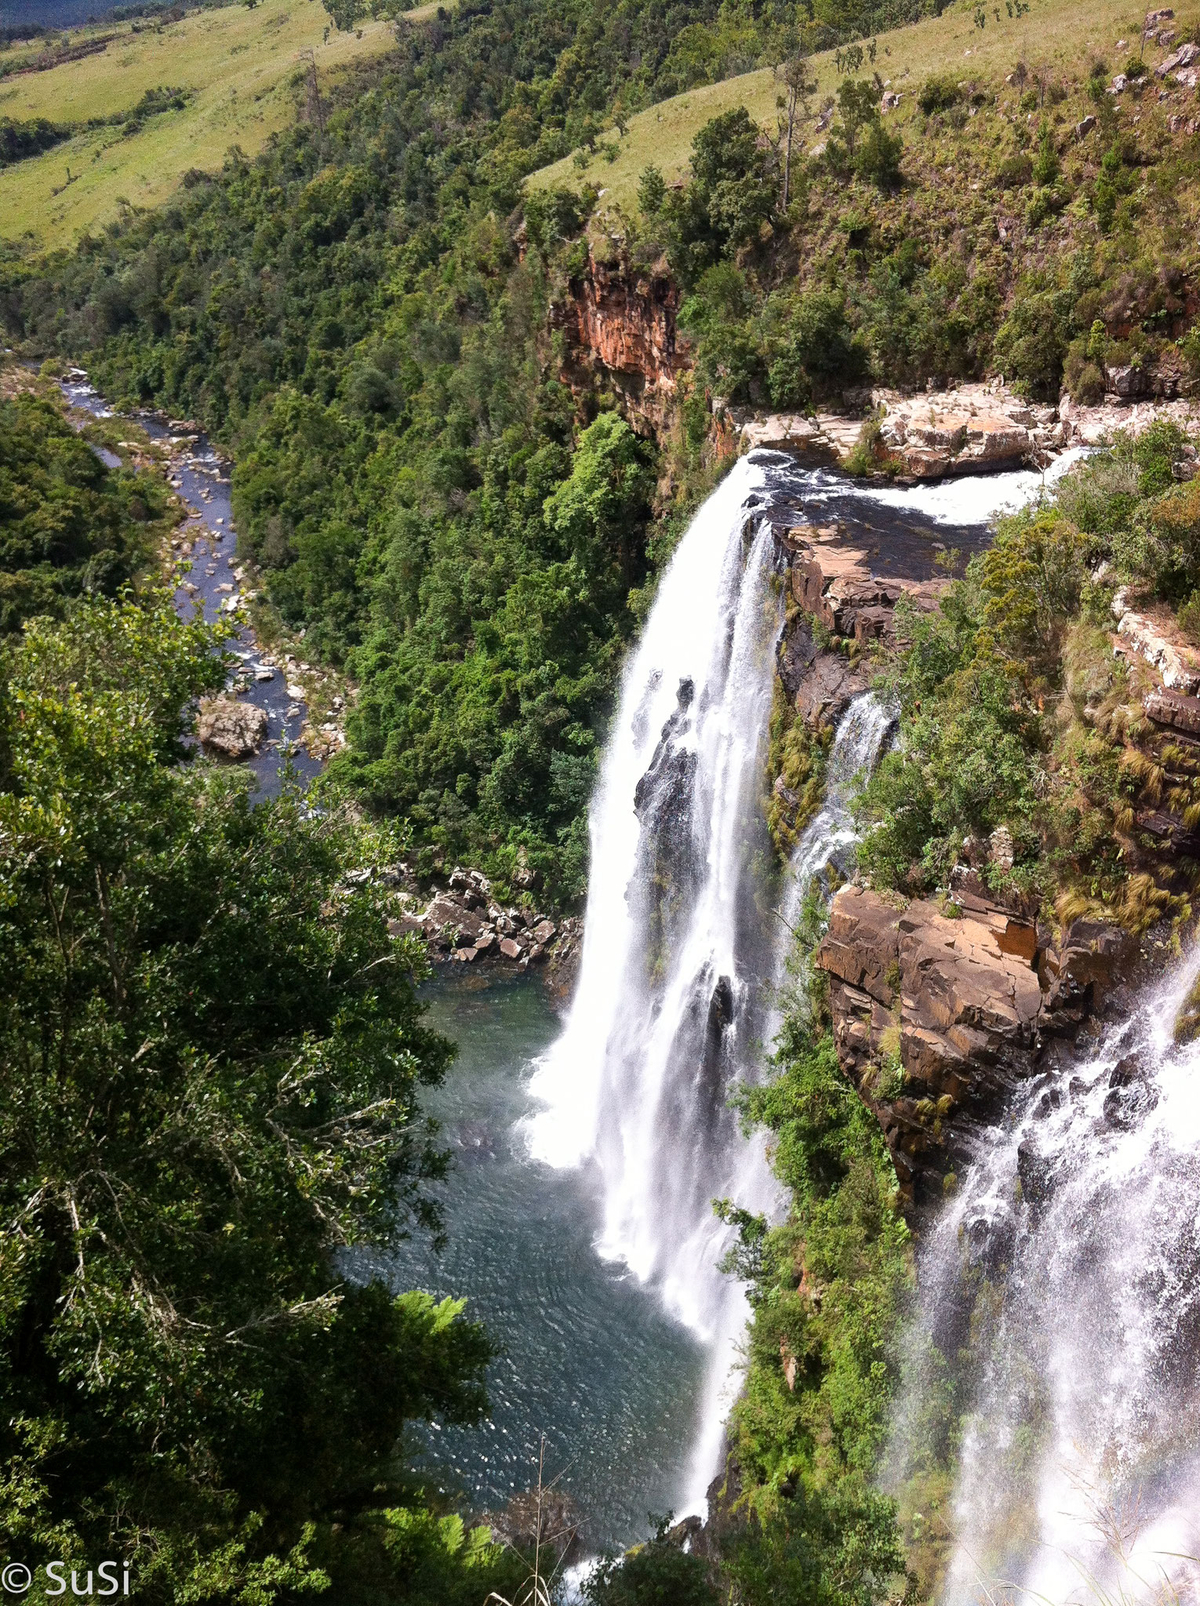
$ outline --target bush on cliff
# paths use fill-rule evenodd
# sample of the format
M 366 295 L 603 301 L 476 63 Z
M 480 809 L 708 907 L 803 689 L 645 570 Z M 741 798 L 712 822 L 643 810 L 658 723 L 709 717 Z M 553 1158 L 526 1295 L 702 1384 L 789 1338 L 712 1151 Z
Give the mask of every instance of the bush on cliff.
M 1144 715 L 1137 667 L 1114 657 L 1110 645 L 1113 589 L 1124 581 L 1145 606 L 1156 598 L 1175 604 L 1196 590 L 1196 482 L 1164 492 L 1187 454 L 1187 440 L 1175 426 L 1159 424 L 1137 439 L 1119 438 L 1112 452 L 1085 462 L 1062 481 L 1053 500 L 1001 522 L 993 548 L 974 558 L 933 615 L 910 620 L 907 644 L 885 664 L 877 684 L 900 705 L 900 739 L 863 790 L 861 864 L 874 883 L 916 894 L 947 887 L 950 869 L 964 859 L 978 864 L 994 887 L 1026 895 L 1051 918 L 1095 907 L 1142 931 L 1158 915 L 1187 916 L 1192 879 L 1187 861 L 1137 824 L 1138 809 L 1167 810 L 1183 825 L 1200 816 L 1200 770 L 1169 734 L 1158 734 Z M 1014 862 L 987 855 L 987 839 L 1002 826 L 1011 834 Z

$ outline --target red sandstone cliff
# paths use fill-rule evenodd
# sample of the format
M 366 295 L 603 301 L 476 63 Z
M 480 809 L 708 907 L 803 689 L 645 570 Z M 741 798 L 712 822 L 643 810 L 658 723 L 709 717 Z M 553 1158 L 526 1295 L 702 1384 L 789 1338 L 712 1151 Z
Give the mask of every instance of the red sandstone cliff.
M 617 391 L 625 414 L 638 433 L 650 435 L 666 426 L 675 403 L 678 379 L 688 366 L 685 342 L 677 335 L 676 318 L 680 295 L 663 262 L 650 269 L 637 268 L 622 252 L 612 261 L 598 261 L 590 249 L 584 274 L 569 281 L 569 296 L 554 307 L 550 324 L 566 337 L 562 378 L 578 394 L 594 392 L 598 381 Z

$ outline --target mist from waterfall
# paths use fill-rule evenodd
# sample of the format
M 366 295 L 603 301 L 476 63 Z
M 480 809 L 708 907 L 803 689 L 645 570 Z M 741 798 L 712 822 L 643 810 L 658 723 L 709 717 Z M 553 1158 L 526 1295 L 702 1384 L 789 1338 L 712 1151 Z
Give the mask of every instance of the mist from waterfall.
M 1066 1059 L 1022 1091 L 1003 1122 L 991 1128 L 919 1255 L 921 1316 L 908 1337 L 908 1381 L 900 1399 L 890 1477 L 896 1489 L 953 1449 L 952 1390 L 965 1407 L 953 1503 L 943 1518 L 953 1539 L 943 1598 L 948 1606 L 1023 1599 L 1054 1603 L 1178 1601 L 1192 1598 L 1200 1581 L 1200 1184 L 1200 1044 L 1175 1045 L 1172 1022 L 1200 964 L 1196 957 L 1149 992 L 1126 1022 L 1105 1034 L 1092 1055 Z

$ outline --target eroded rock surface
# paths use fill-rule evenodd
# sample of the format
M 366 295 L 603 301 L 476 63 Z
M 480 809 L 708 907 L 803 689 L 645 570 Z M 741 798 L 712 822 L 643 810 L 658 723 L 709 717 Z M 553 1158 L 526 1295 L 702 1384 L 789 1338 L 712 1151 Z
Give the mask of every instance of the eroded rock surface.
M 815 966 L 827 974 L 834 1035 L 840 1062 L 882 1127 L 905 1195 L 915 1201 L 940 1192 L 943 1178 L 968 1154 L 972 1131 L 995 1114 L 1001 1096 L 1038 1071 L 1049 1042 L 1073 1035 L 1088 1018 L 1102 1011 L 1137 947 L 1123 931 L 1100 921 L 1076 921 L 1057 952 L 1029 917 L 965 893 L 954 917 L 925 899 L 905 903 L 853 884 L 840 890 L 832 902 L 828 931 L 815 955 Z

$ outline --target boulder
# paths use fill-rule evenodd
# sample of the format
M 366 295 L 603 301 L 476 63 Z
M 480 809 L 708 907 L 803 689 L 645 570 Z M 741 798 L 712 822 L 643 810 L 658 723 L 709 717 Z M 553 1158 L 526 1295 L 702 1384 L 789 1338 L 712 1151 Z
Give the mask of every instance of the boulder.
M 422 916 L 422 925 L 427 937 L 439 937 L 448 939 L 457 934 L 461 938 L 467 939 L 473 944 L 482 932 L 485 922 L 478 913 L 467 908 L 457 899 L 446 893 L 441 893 L 434 898 Z
M 1162 79 L 1182 69 L 1187 69 L 1200 58 L 1200 46 L 1189 42 L 1179 47 L 1154 69 L 1155 75 Z
M 1142 398 L 1150 393 L 1151 387 L 1145 370 L 1139 365 L 1124 365 L 1106 369 L 1106 389 L 1123 400 L 1130 400 Z
M 226 759 L 241 760 L 257 755 L 268 733 L 268 716 L 263 709 L 227 698 L 219 697 L 201 701 L 197 724 L 197 737 L 205 749 Z

